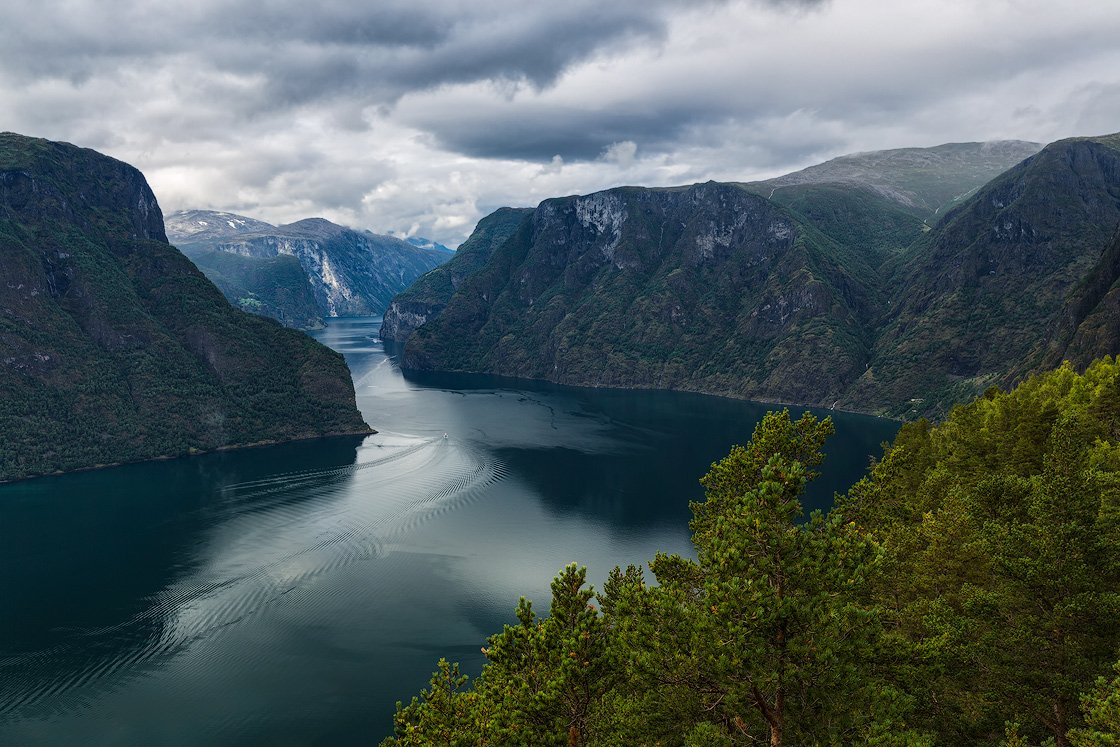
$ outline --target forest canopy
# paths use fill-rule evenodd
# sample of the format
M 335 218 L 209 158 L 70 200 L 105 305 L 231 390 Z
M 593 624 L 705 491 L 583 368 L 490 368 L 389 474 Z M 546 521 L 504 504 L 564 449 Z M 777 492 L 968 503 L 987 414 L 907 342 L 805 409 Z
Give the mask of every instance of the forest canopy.
M 701 479 L 707 498 L 692 505 L 695 558 L 659 554 L 648 563 L 651 580 L 639 565 L 614 569 L 599 593 L 586 584 L 586 570 L 571 564 L 554 579 L 549 614 L 540 617 L 527 599 L 519 603 L 516 622 L 490 638 L 484 650 L 487 664 L 473 681 L 444 659 L 421 695 L 399 706 L 385 747 L 415 745 L 1046 745 L 1079 747 L 1120 744 L 1120 364 L 1108 357 L 1079 374 L 1068 365 L 1026 381 L 1009 393 L 994 389 L 951 412 L 939 426 L 922 420 L 904 425 L 882 459 L 825 514 L 804 515 L 799 497 L 820 463 L 833 424 L 807 413 L 794 421 L 787 411 L 767 413 L 745 446 L 736 446 Z

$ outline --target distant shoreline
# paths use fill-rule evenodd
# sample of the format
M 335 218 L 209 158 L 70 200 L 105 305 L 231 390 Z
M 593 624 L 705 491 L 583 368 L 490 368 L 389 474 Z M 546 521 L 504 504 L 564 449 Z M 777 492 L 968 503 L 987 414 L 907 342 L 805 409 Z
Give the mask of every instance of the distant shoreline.
M 27 476 L 0 481 L 0 486 L 16 484 L 51 477 L 56 477 L 79 473 L 105 470 L 124 466 L 154 462 L 166 462 L 197 457 L 219 453 L 274 446 L 308 441 L 337 438 L 349 438 L 364 437 L 378 433 L 376 429 L 370 428 L 366 430 L 296 437 L 282 440 L 267 440 L 243 444 L 231 444 L 205 450 L 191 450 L 187 453 L 174 455 L 163 455 L 133 460 L 94 465 Z

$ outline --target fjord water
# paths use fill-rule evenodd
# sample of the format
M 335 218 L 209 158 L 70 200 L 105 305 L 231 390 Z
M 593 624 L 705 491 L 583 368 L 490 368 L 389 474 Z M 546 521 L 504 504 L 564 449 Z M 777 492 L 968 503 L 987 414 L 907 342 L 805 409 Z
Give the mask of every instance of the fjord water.
M 363 439 L 328 439 L 47 478 L 0 488 L 0 744 L 185 745 L 374 744 L 391 730 L 393 703 L 419 692 L 440 656 L 463 662 L 465 671 L 478 672 L 484 638 L 511 621 L 519 594 L 547 612 L 549 580 L 567 562 L 586 564 L 597 587 L 613 565 L 644 562 L 658 550 L 689 554 L 688 501 L 703 497 L 696 479 L 734 443 L 746 441 L 766 405 L 680 393 L 576 389 L 474 376 L 404 376 L 376 339 L 380 319 L 334 319 L 318 337 L 349 360 L 362 412 L 379 433 Z M 806 503 L 822 508 L 859 476 L 898 424 L 863 416 L 831 413 L 837 424 L 821 479 L 812 488 Z

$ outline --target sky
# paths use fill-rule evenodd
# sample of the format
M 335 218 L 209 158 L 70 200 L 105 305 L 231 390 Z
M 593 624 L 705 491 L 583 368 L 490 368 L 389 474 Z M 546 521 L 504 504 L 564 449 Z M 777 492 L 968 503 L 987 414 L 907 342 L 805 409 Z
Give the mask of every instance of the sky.
M 587 193 L 623 184 L 663 186 L 713 180 L 746 181 L 774 176 L 850 152 L 979 140 L 1016 139 L 1042 141 L 1120 131 L 1120 3 L 1115 0 L 927 0 L 566 0 L 560 3 L 525 0 L 192 0 L 4 0 L 0 9 L 0 129 L 71 142 L 129 162 L 144 171 L 165 213 L 190 208 L 227 210 L 278 224 L 315 216 L 374 232 L 424 236 L 456 247 L 480 218 L 500 206 L 531 206 L 550 196 Z

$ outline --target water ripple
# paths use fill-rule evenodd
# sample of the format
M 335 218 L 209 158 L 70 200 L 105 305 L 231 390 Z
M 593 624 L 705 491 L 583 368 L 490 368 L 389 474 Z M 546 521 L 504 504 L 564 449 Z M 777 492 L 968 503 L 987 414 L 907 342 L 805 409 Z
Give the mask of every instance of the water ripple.
M 113 689 L 200 642 L 225 634 L 247 618 L 285 599 L 296 600 L 312 581 L 360 561 L 378 558 L 429 520 L 477 500 L 486 487 L 504 478 L 506 467 L 481 450 L 449 439 L 421 439 L 383 434 L 379 443 L 361 449 L 359 462 L 347 467 L 289 472 L 223 486 L 218 505 L 207 513 L 215 524 L 201 553 L 202 563 L 190 576 L 153 595 L 144 611 L 112 626 L 74 631 L 63 644 L 0 659 L 0 721 L 40 709 L 81 709 L 91 691 Z M 86 664 L 75 670 L 72 664 L 87 651 Z M 66 677 L 44 677 L 70 667 Z

